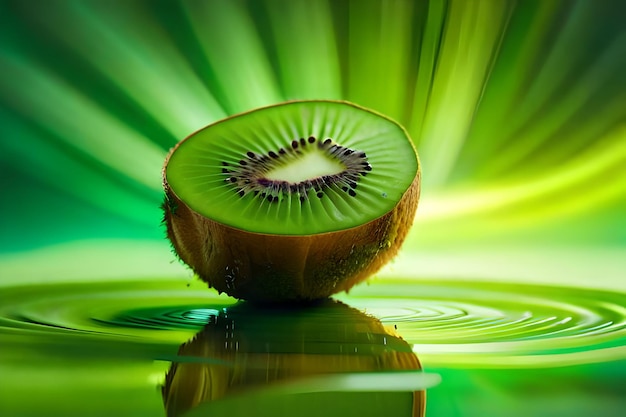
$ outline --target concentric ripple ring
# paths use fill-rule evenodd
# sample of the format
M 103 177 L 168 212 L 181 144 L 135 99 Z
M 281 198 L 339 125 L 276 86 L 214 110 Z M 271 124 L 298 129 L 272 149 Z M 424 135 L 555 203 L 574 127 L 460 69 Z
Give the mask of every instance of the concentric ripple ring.
M 564 287 L 484 282 L 449 281 L 414 281 L 386 279 L 358 288 L 338 299 L 377 318 L 386 325 L 396 327 L 398 334 L 408 342 L 423 362 L 432 366 L 472 365 L 486 367 L 558 366 L 626 359 L 626 293 Z M 71 284 L 54 283 L 46 285 L 3 287 L 0 308 L 0 332 L 80 335 L 98 338 L 131 338 L 181 344 L 221 311 L 236 303 L 233 299 L 218 295 L 199 283 L 191 285 L 181 280 L 161 280 L 153 282 L 143 280 Z

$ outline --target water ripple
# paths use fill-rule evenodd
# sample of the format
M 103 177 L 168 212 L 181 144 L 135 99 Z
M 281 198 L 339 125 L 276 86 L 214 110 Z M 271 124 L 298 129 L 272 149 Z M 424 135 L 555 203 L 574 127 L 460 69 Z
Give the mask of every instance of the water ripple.
M 365 287 L 347 297 L 354 307 L 361 308 L 389 324 L 393 323 L 406 340 L 414 345 L 414 350 L 425 360 L 444 363 L 468 363 L 499 366 L 505 365 L 538 366 L 604 361 L 626 358 L 626 294 L 615 292 L 576 288 L 478 282 L 414 282 L 385 280 L 384 285 Z
M 362 286 L 338 299 L 379 319 L 383 324 L 397 328 L 397 332 L 410 344 L 423 361 L 434 364 L 472 364 L 484 366 L 543 366 L 606 361 L 626 358 L 626 293 L 548 286 L 471 282 L 433 281 L 414 282 L 384 279 L 368 286 Z M 153 340 L 183 341 L 235 303 L 232 299 L 216 295 L 197 283 L 189 287 L 181 281 L 135 282 L 102 282 L 91 284 L 56 284 L 3 288 L 3 301 L 0 307 L 0 328 L 23 332 L 87 335 L 94 337 L 129 337 Z

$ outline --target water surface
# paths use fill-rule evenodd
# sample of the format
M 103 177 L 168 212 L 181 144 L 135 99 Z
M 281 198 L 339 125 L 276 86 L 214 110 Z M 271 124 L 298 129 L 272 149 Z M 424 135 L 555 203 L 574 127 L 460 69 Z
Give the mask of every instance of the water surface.
M 626 293 L 563 287 L 479 282 L 380 280 L 315 306 L 302 309 L 259 309 L 207 290 L 202 283 L 176 279 L 142 280 L 7 286 L 2 289 L 0 309 L 1 366 L 0 411 L 6 416 L 137 415 L 251 415 L 294 415 L 294 407 L 300 415 L 450 415 L 581 415 L 595 410 L 596 415 L 618 415 L 626 406 L 623 380 L 626 370 Z

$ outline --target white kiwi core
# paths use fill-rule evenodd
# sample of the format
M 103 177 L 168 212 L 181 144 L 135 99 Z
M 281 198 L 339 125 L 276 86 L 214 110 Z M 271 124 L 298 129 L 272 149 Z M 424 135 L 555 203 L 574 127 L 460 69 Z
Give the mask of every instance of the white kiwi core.
M 264 176 L 266 179 L 274 181 L 284 181 L 292 183 L 299 183 L 321 177 L 326 176 L 330 176 L 342 173 L 347 168 L 341 161 L 329 157 L 315 148 L 313 151 L 309 152 L 297 159 L 291 159 L 288 163 L 270 169 Z

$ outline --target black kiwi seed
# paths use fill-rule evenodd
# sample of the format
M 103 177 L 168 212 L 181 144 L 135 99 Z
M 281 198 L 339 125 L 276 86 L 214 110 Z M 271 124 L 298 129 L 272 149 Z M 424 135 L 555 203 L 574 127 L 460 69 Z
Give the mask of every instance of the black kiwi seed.
M 249 159 L 240 159 L 236 168 L 231 168 L 225 161 L 221 164 L 230 168 L 222 168 L 222 173 L 227 174 L 226 182 L 235 184 L 235 191 L 241 198 L 249 192 L 271 203 L 281 201 L 280 195 L 298 195 L 301 202 L 307 200 L 310 191 L 320 198 L 335 184 L 340 189 L 349 195 L 354 197 L 360 176 L 365 176 L 367 172 L 373 169 L 365 157 L 365 153 L 336 144 L 329 138 L 319 142 L 314 136 L 310 136 L 306 139 L 292 140 L 290 149 L 280 148 L 277 152 L 270 151 L 263 155 L 249 151 L 245 153 Z M 346 169 L 340 173 L 326 175 L 316 178 L 308 179 L 295 184 L 280 180 L 271 180 L 264 175 L 272 169 L 275 160 L 283 158 L 296 158 L 303 152 L 298 148 L 318 141 L 318 147 L 329 156 L 342 162 Z

